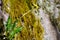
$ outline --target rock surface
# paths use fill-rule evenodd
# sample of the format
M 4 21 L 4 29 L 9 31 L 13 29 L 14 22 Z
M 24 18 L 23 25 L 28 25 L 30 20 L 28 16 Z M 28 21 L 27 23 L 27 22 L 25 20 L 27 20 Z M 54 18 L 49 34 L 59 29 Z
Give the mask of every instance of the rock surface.
M 57 36 L 56 31 L 52 25 L 50 20 L 49 19 L 49 15 L 45 14 L 42 9 L 39 9 L 40 17 L 42 18 L 41 22 L 44 28 L 45 32 L 44 36 L 44 40 L 57 40 Z

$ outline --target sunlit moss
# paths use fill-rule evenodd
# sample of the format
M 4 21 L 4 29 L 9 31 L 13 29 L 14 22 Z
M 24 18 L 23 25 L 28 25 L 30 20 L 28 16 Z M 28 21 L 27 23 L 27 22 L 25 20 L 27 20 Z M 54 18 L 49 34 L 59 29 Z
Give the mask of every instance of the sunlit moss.
M 3 5 L 3 8 L 2 8 L 3 10 L 6 11 L 7 13 L 9 13 L 10 17 L 12 18 L 12 22 L 16 21 L 16 19 L 20 21 L 18 23 L 17 26 L 23 26 L 24 27 L 23 30 L 15 37 L 15 40 L 33 40 L 34 38 L 35 40 L 42 40 L 43 39 L 43 32 L 44 32 L 43 27 L 41 25 L 40 21 L 35 18 L 35 14 L 32 13 L 32 11 L 33 9 L 37 9 L 39 7 L 37 6 L 37 0 L 5 0 L 3 2 L 4 5 Z M 25 13 L 26 15 L 24 15 Z M 28 11 L 30 11 L 28 12 Z M 31 10 L 31 11 L 30 10 Z M 27 13 L 27 14 L 26 14 Z M 24 15 L 24 16 L 23 15 Z M 23 16 L 23 17 L 22 17 Z

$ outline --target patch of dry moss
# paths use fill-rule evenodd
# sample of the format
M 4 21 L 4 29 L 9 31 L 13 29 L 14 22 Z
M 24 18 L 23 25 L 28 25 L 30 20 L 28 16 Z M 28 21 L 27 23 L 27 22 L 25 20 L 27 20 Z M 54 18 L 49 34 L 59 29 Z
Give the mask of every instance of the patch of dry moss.
M 40 21 L 35 18 L 35 15 L 32 12 L 33 9 L 36 8 L 36 5 L 37 5 L 37 0 L 3 0 L 3 8 L 2 8 L 4 11 L 6 11 L 7 13 L 9 13 L 10 17 L 12 18 L 12 22 L 16 21 L 17 18 L 19 21 L 17 26 L 23 26 L 24 27 L 23 30 L 15 37 L 15 40 L 33 40 L 34 38 L 35 40 L 42 40 L 43 39 L 43 33 L 44 31 L 42 27 Z M 25 13 L 26 15 L 24 15 Z M 32 10 L 30 11 L 30 10 Z M 28 11 L 29 11 L 29 12 Z M 26 13 L 27 13 L 27 14 Z M 24 15 L 24 16 L 23 15 Z M 23 16 L 23 17 L 22 17 Z

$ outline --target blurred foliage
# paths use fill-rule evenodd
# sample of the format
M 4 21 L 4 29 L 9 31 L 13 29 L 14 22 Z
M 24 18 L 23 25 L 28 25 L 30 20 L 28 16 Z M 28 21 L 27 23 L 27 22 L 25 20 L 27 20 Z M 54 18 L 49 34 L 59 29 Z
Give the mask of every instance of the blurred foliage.
M 7 39 L 12 40 L 15 35 L 15 34 L 19 33 L 22 29 L 21 25 L 20 27 L 16 27 L 17 22 L 16 20 L 13 24 L 12 22 L 10 17 L 9 17 L 6 24 L 5 25 L 6 29 L 6 33 L 5 31 L 7 38 Z

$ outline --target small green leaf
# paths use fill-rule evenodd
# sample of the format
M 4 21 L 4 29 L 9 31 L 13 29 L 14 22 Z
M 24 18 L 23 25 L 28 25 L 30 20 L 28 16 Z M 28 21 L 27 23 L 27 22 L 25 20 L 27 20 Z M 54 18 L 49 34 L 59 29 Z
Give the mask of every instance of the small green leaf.
M 8 30 L 9 31 L 15 30 L 14 29 L 15 26 L 16 28 L 17 21 L 15 21 L 15 22 L 11 24 Z
M 13 38 L 15 34 L 16 34 L 22 30 L 22 27 L 15 27 L 13 31 L 12 29 L 12 33 L 11 31 L 10 34 L 9 38 Z
M 9 15 L 6 25 L 6 30 L 7 32 L 10 27 L 12 23 L 11 21 L 12 21 L 10 17 Z
M 14 29 L 14 26 L 15 28 L 18 21 L 17 19 L 13 24 L 12 29 Z

